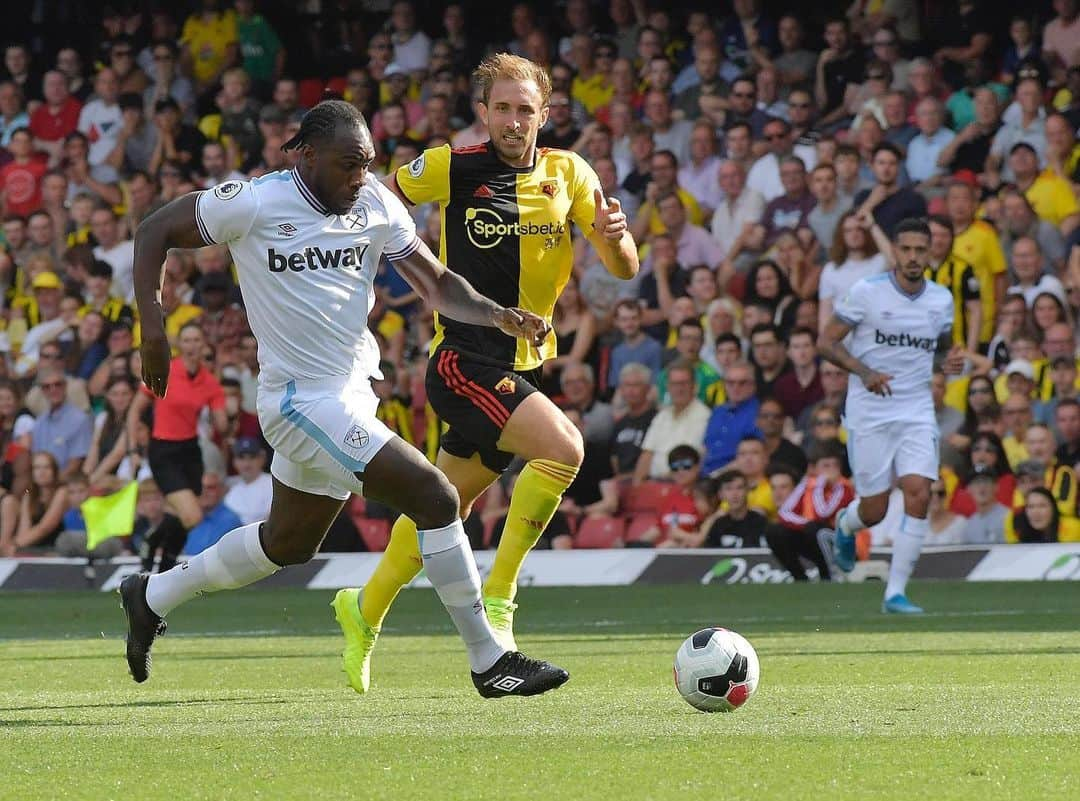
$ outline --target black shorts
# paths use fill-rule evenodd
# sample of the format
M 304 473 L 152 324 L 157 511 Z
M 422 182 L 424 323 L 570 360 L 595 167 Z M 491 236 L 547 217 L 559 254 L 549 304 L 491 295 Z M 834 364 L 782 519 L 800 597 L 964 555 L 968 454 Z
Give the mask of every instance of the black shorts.
M 505 471 L 515 455 L 498 449 L 496 445 L 510 416 L 526 397 L 536 392 L 541 376 L 540 369 L 524 372 L 518 372 L 482 363 L 450 348 L 440 348 L 430 357 L 426 377 L 428 400 L 438 417 L 450 427 L 441 436 L 440 447 L 452 456 L 467 459 L 478 453 L 484 466 L 497 473 Z
M 197 495 L 201 494 L 201 486 L 203 471 L 202 455 L 197 439 L 174 441 L 151 439 L 148 450 L 148 461 L 153 477 L 161 492 L 165 495 L 185 489 L 189 489 Z

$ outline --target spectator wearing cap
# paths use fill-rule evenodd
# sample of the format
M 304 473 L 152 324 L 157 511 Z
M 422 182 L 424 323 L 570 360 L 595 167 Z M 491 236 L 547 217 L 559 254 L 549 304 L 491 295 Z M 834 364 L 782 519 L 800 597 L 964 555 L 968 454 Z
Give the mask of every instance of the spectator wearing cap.
M 156 113 L 157 102 L 166 99 L 170 99 L 177 103 L 182 116 L 186 117 L 194 106 L 195 98 L 194 88 L 190 80 L 179 72 L 178 61 L 178 50 L 175 42 L 169 39 L 157 39 L 150 46 L 152 65 L 149 69 L 150 84 L 143 90 L 142 96 L 145 113 L 149 118 Z
M 25 317 L 27 328 L 33 329 L 43 323 L 48 323 L 58 320 L 60 313 L 60 302 L 64 288 L 63 283 L 55 272 L 47 271 L 36 274 L 31 282 L 31 295 L 15 299 L 13 309 L 21 309 Z M 26 352 L 29 346 L 24 341 L 22 351 Z M 53 338 L 58 332 L 45 338 Z
M 166 164 L 171 162 L 189 170 L 197 164 L 202 152 L 206 139 L 198 129 L 182 122 L 181 108 L 177 101 L 170 96 L 155 101 L 153 123 L 158 133 L 157 144 L 152 154 L 148 168 L 149 172 L 156 173 Z
M 1042 106 L 1043 86 L 1037 78 L 1024 78 L 1018 82 L 1016 93 L 1016 101 L 1020 110 L 1020 117 L 1018 121 L 1006 124 L 995 134 L 985 166 L 985 172 L 989 174 L 987 180 L 992 189 L 998 187 L 1002 181 L 1011 182 L 1015 179 L 1009 159 L 1015 145 L 1022 142 L 1029 144 L 1041 160 L 1046 151 L 1045 116 Z
M 230 302 L 232 283 L 226 272 L 207 272 L 201 277 L 197 285 L 201 304 L 205 310 L 202 316 L 202 326 L 208 342 L 215 348 L 225 361 L 231 361 L 231 356 L 224 358 L 237 349 L 241 337 L 250 332 L 246 314 L 238 305 Z
M 156 147 L 159 134 L 155 126 L 148 123 L 144 115 L 141 96 L 134 93 L 125 93 L 120 96 L 118 102 L 122 112 L 123 121 L 116 140 L 116 145 L 107 157 L 106 162 L 120 173 L 126 175 L 136 170 L 145 171 L 149 166 Z
M 988 222 L 975 219 L 978 195 L 972 183 L 954 181 L 947 186 L 945 198 L 946 212 L 952 224 L 954 233 L 953 252 L 962 260 L 972 266 L 978 279 L 982 316 L 979 338 L 980 345 L 988 344 L 994 335 L 995 322 L 1007 285 L 1006 263 L 997 232 Z
M 233 462 L 237 475 L 225 496 L 223 503 L 237 515 L 244 526 L 268 518 L 272 493 L 272 480 L 270 474 L 265 471 L 266 461 L 266 453 L 260 441 L 253 437 L 240 437 L 233 443 Z
M 1019 142 L 1010 149 L 1009 165 L 1013 173 L 1016 186 L 1028 200 L 1038 217 L 1058 228 L 1064 237 L 1068 237 L 1080 224 L 1080 205 L 1069 181 L 1049 168 L 1039 171 L 1039 158 L 1035 149 L 1028 142 Z
M 77 129 L 82 103 L 69 93 L 65 76 L 60 71 L 54 70 L 45 73 L 43 80 L 43 92 L 45 100 L 30 117 L 29 127 L 34 139 L 35 150 L 49 152 L 51 164 L 59 163 L 64 138 Z
M 67 379 L 61 370 L 50 368 L 39 371 L 37 382 L 45 396 L 49 408 L 36 420 L 32 435 L 32 448 L 35 453 L 45 451 L 52 455 L 58 465 L 61 479 L 66 480 L 81 470 L 81 466 L 88 452 L 93 433 L 93 423 L 87 412 L 67 402 Z
M 962 544 L 1000 544 L 1005 542 L 1004 532 L 1006 519 L 1009 514 L 1009 508 L 998 501 L 995 494 L 997 477 L 997 472 L 993 467 L 973 471 L 966 485 L 966 490 L 974 503 L 974 510 L 968 517 L 961 536 Z
M 1021 191 L 1010 187 L 999 193 L 1002 213 L 999 222 L 999 229 L 1001 245 L 1009 260 L 1009 268 L 1014 269 L 1011 260 L 1012 246 L 1018 238 L 1025 236 L 1034 238 L 1038 244 L 1043 256 L 1042 270 L 1048 275 L 1063 274 L 1065 263 L 1066 249 L 1065 240 L 1058 228 L 1049 222 L 1038 217 L 1029 200 Z

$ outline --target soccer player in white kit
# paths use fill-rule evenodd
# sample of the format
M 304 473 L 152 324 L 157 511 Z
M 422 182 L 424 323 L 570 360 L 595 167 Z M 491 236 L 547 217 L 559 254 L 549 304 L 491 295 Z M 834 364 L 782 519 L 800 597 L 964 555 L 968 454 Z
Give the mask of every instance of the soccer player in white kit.
M 857 498 L 838 515 L 833 554 L 837 566 L 846 573 L 854 567 L 856 531 L 882 521 L 887 511 L 889 493 L 896 478 L 903 493 L 904 513 L 900 527 L 893 537 L 893 553 L 883 607 L 884 612 L 915 614 L 923 611 L 906 597 L 906 586 L 929 528 L 927 516 L 931 485 L 939 476 L 939 435 L 930 387 L 936 355 L 944 355 L 944 371 L 958 374 L 964 367 L 964 353 L 960 347 L 951 347 L 953 300 L 950 291 L 924 277 L 929 260 L 930 229 L 924 219 L 906 219 L 897 226 L 892 243 L 867 214 L 861 220 L 869 228 L 894 269 L 859 281 L 838 301 L 818 343 L 821 356 L 851 373 L 845 411 L 849 455 Z
M 465 322 L 491 326 L 539 345 L 547 333 L 547 324 L 535 314 L 502 307 L 476 293 L 464 279 L 446 269 L 417 237 L 405 206 L 367 170 L 376 153 L 363 116 L 349 103 L 325 100 L 305 115 L 297 135 L 283 146 L 302 154 L 295 170 L 274 172 L 251 181 L 231 181 L 180 197 L 142 222 L 135 239 L 135 290 L 142 323 L 142 363 L 144 383 L 160 398 L 167 390 L 170 355 L 158 293 L 166 250 L 227 243 L 235 262 L 259 356 L 258 412 L 263 432 L 275 452 L 272 463 L 273 497 L 269 519 L 232 530 L 212 547 L 165 573 L 131 575 L 119 590 L 128 620 L 127 659 L 134 680 L 146 681 L 151 666 L 150 649 L 170 610 L 201 594 L 248 585 L 287 566 L 309 561 L 352 491 L 397 508 L 417 522 L 423 567 L 467 646 L 473 681 L 481 696 L 534 695 L 559 686 L 569 678 L 565 670 L 499 646 L 484 613 L 478 572 L 460 519 L 458 493 L 441 472 L 376 418 L 377 401 L 369 379 L 378 373 L 379 349 L 366 323 L 374 301 L 372 282 L 384 254 L 421 296 L 444 315 Z

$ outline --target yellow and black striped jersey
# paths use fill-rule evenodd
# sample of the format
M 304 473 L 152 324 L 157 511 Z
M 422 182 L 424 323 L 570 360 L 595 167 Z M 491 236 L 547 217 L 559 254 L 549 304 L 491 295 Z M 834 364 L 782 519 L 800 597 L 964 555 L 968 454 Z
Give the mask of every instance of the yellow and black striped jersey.
M 574 222 L 584 231 L 590 231 L 596 211 L 593 191 L 600 188 L 599 179 L 583 157 L 568 151 L 538 147 L 532 167 L 514 168 L 500 160 L 489 143 L 452 150 L 448 145 L 426 150 L 412 162 L 399 168 L 394 177 L 400 191 L 412 204 L 438 203 L 441 217 L 440 259 L 452 270 L 465 277 L 478 292 L 502 305 L 524 308 L 551 322 L 555 302 L 571 275 L 573 260 L 569 223 Z M 513 339 L 495 328 L 463 324 L 437 314 L 432 350 L 444 343 L 480 361 L 518 371 L 532 370 L 557 354 L 554 331 L 539 350 L 526 341 Z
M 955 255 L 950 255 L 937 267 L 927 269 L 927 278 L 949 289 L 953 297 L 954 317 L 952 330 L 953 344 L 962 346 L 966 345 L 968 326 L 967 302 L 981 299 L 979 280 L 971 266 Z

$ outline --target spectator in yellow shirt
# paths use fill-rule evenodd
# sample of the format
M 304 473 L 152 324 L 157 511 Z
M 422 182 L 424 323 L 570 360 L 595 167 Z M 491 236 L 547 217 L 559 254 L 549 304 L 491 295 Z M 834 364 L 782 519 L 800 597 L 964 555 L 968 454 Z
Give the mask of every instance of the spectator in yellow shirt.
M 227 68 L 237 63 L 239 56 L 236 16 L 232 9 L 221 10 L 221 0 L 202 0 L 200 11 L 191 15 L 185 22 L 181 33 L 182 61 L 193 76 L 200 91 L 204 91 L 215 84 Z
M 1080 223 L 1080 207 L 1070 182 L 1048 167 L 1039 173 L 1037 155 L 1033 147 L 1025 142 L 1019 142 L 1010 151 L 1010 165 L 1014 172 L 1017 186 L 1024 194 L 1040 218 L 1059 228 L 1063 236 L 1067 238 Z

